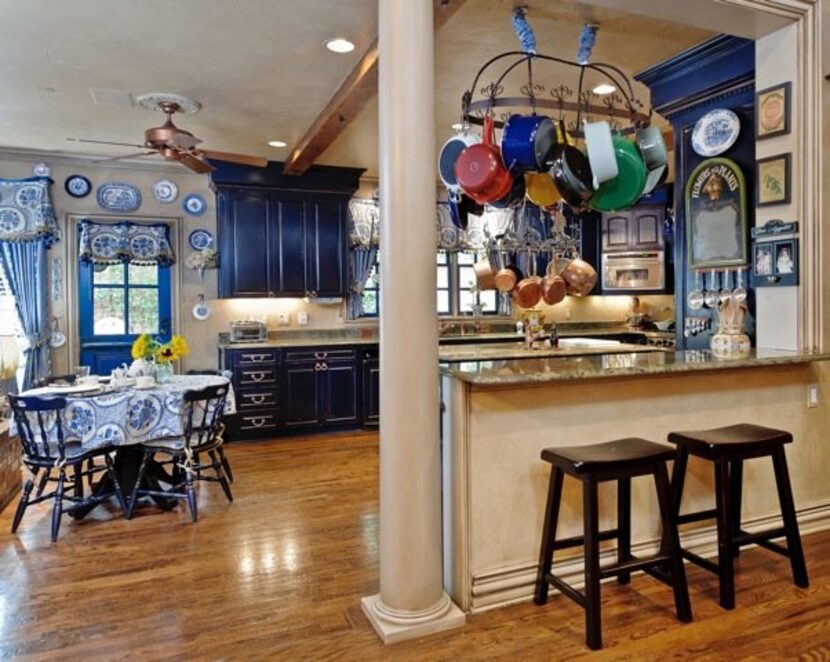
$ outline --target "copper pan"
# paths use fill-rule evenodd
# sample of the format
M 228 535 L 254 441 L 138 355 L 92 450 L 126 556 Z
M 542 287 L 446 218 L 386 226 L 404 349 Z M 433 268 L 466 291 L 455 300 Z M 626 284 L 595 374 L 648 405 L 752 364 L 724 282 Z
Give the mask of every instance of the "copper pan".
M 529 309 L 537 305 L 542 298 L 543 290 L 542 284 L 543 280 L 540 276 L 532 275 L 521 280 L 518 284 L 513 294 L 515 303 L 522 308 Z
M 588 263 L 580 258 L 575 258 L 569 262 L 567 266 L 563 269 L 560 275 L 565 280 L 568 293 L 577 296 L 584 296 L 590 293 L 596 284 L 597 280 L 597 274 L 594 268 Z
M 489 259 L 486 258 L 477 262 L 473 266 L 476 277 L 478 288 L 481 290 L 492 290 L 497 288 L 496 281 L 496 271 L 493 267 Z
M 564 279 L 558 275 L 548 275 L 543 279 L 542 286 L 542 298 L 547 305 L 555 305 L 561 302 L 565 297 L 567 293 L 567 285 Z

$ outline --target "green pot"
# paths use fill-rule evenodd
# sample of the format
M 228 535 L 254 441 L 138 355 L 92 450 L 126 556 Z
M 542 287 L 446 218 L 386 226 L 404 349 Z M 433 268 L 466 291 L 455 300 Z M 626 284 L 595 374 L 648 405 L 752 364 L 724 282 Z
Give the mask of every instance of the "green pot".
M 619 170 L 617 177 L 602 183 L 589 202 L 589 206 L 596 211 L 607 212 L 620 210 L 632 206 L 642 195 L 645 187 L 647 172 L 645 164 L 637 146 L 632 142 L 620 136 L 614 136 L 613 141 L 615 154 Z

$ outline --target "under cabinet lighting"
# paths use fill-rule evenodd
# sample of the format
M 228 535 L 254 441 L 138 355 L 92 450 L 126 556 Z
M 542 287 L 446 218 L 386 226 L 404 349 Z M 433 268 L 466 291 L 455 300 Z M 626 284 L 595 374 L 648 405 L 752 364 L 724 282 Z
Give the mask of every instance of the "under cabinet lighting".
M 355 49 L 354 43 L 342 37 L 339 37 L 327 40 L 324 44 L 327 49 L 334 53 L 343 54 L 351 52 Z
M 617 88 L 613 85 L 608 83 L 602 83 L 593 88 L 592 92 L 598 95 L 607 95 L 615 92 Z
M 272 147 L 279 148 L 286 147 L 287 143 L 283 141 L 279 140 L 270 140 L 272 141 L 268 141 L 268 145 Z

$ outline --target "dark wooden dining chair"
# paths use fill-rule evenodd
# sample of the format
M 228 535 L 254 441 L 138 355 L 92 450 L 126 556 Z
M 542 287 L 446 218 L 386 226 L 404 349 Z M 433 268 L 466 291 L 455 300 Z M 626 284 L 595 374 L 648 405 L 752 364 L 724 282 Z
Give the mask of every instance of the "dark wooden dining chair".
M 184 433 L 181 437 L 157 440 L 140 445 L 143 455 L 137 478 L 128 502 L 126 517 L 130 519 L 138 499 L 144 496 L 183 499 L 187 502 L 192 521 L 197 522 L 198 516 L 195 486 L 197 481 L 219 482 L 228 500 L 233 501 L 228 479 L 218 458 L 217 451 L 222 445 L 221 433 L 223 428 L 222 419 L 230 384 L 221 384 L 183 393 L 183 406 L 187 416 Z M 157 454 L 166 455 L 171 459 L 162 464 L 172 465 L 171 487 L 167 490 L 158 490 L 144 485 L 149 463 Z M 202 463 L 201 459 L 207 453 L 210 463 Z M 210 469 L 215 475 L 204 475 Z
M 23 452 L 23 462 L 32 473 L 32 477 L 26 481 L 13 520 L 11 532 L 15 533 L 28 506 L 53 498 L 51 529 L 51 541 L 55 542 L 58 536 L 62 513 L 71 512 L 74 507 L 96 505 L 115 495 L 123 511 L 126 512 L 127 505 L 115 471 L 109 448 L 90 450 L 84 449 L 80 442 L 67 440 L 63 422 L 63 414 L 67 404 L 64 397 L 46 398 L 8 395 Z M 83 497 L 83 477 L 90 473 L 108 472 L 114 489 Z M 83 468 L 84 463 L 102 456 L 106 464 L 88 469 Z M 43 488 L 50 482 L 55 484 L 55 490 L 43 495 Z M 38 494 L 31 498 L 34 485 L 41 472 Z M 70 479 L 68 471 L 71 467 L 75 475 Z M 52 440 L 49 434 L 53 429 L 54 433 Z
M 223 443 L 216 447 L 216 452 L 218 455 L 226 476 L 231 483 L 235 482 L 231 466 L 225 454 L 223 446 L 226 440 L 224 438 L 224 427 L 220 434 L 223 439 Z M 233 377 L 233 373 L 227 370 L 205 369 L 190 369 L 187 374 L 190 375 L 201 375 L 220 376 L 224 377 L 230 381 Z

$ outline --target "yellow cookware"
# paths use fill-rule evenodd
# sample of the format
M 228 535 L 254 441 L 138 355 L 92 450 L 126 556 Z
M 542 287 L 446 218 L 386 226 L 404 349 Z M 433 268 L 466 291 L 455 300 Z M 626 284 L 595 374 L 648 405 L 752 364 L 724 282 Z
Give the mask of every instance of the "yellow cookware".
M 531 203 L 545 209 L 555 204 L 562 199 L 562 197 L 549 174 L 547 172 L 541 173 L 531 173 L 529 172 L 524 175 L 525 179 L 526 197 Z

